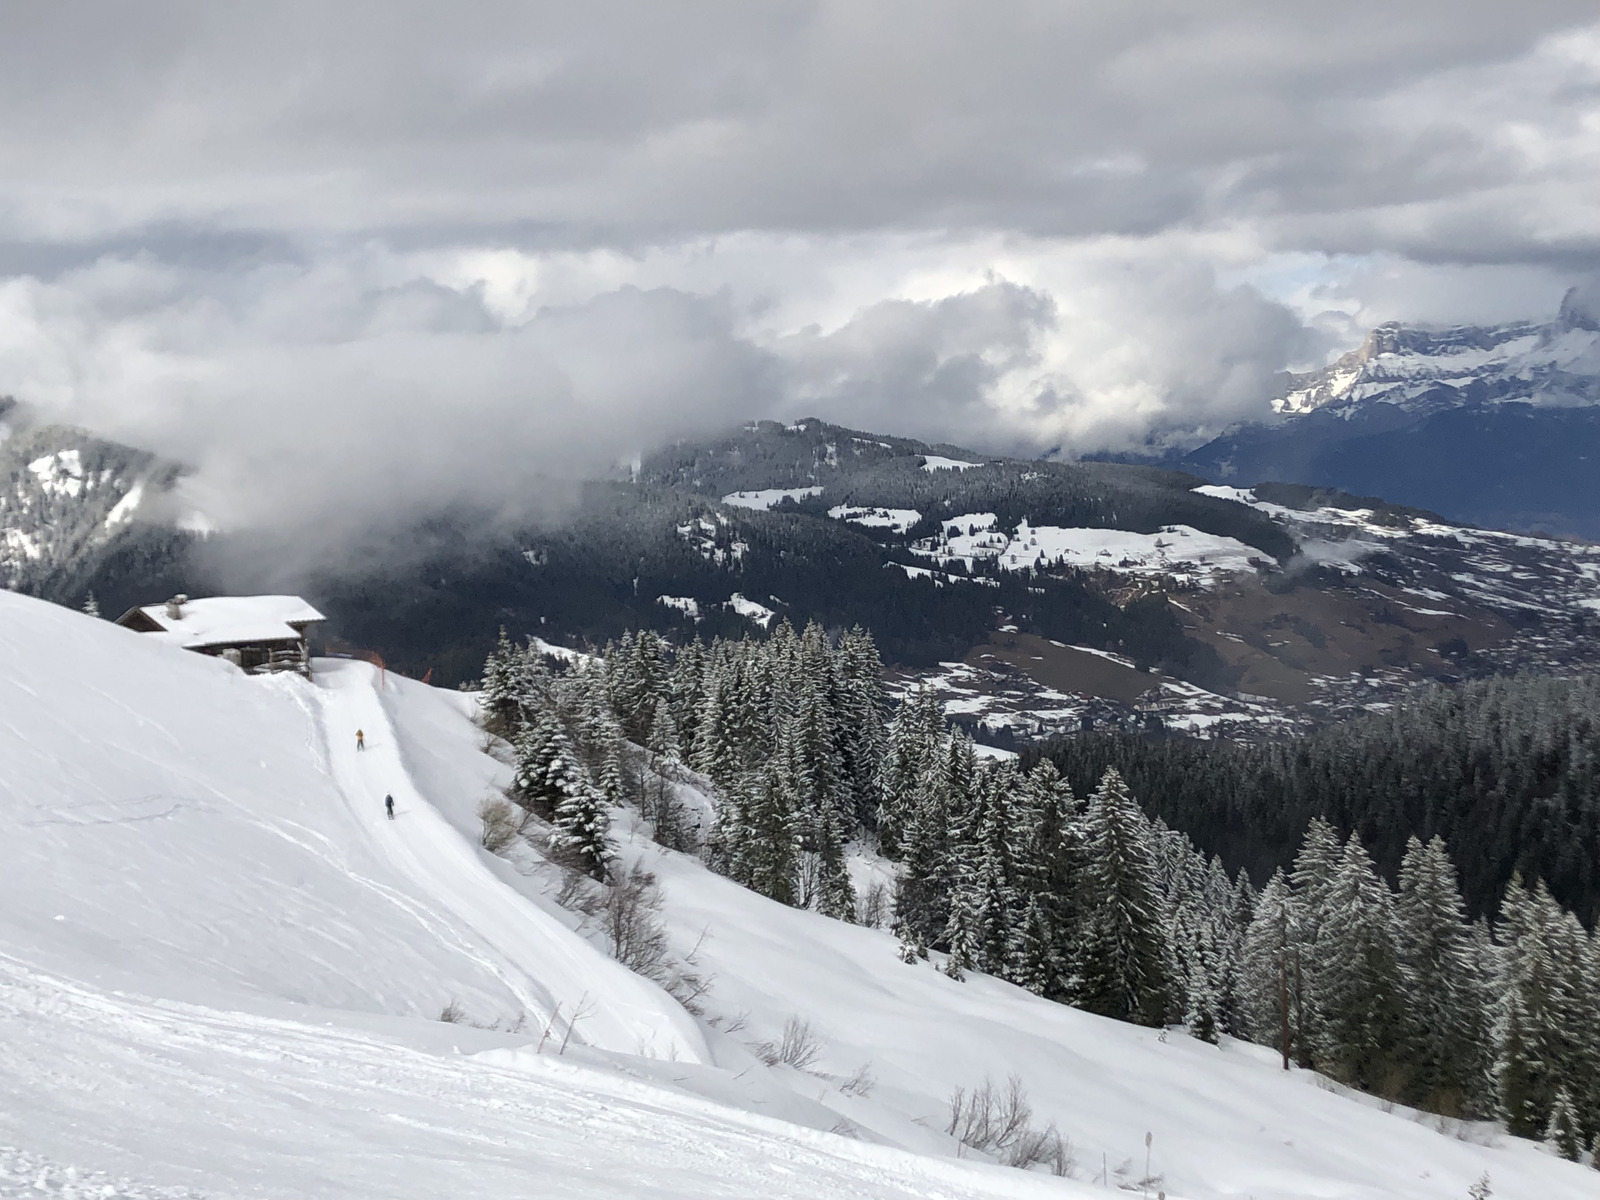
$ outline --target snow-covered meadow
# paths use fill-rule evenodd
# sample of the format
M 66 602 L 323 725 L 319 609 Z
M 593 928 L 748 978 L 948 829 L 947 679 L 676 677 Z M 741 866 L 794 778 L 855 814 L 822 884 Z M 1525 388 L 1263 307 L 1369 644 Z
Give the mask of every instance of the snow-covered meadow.
M 1025 570 L 1058 566 L 1089 570 L 1106 570 L 1128 575 L 1189 577 L 1203 585 L 1229 573 L 1252 571 L 1262 552 L 1235 539 L 1212 534 L 1184 525 L 1170 525 L 1153 534 L 1112 529 L 1035 526 L 1023 519 L 1014 529 L 1001 528 L 994 513 L 964 513 L 942 521 L 940 535 L 914 543 L 913 552 L 945 566 L 961 561 L 970 570 L 977 562 L 990 562 L 1002 570 Z

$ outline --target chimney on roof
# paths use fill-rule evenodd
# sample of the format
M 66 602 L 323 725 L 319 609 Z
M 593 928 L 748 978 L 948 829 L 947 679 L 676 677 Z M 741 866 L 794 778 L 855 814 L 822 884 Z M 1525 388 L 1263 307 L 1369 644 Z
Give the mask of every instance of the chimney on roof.
M 169 619 L 178 620 L 182 618 L 182 607 L 188 600 L 187 595 L 179 594 L 170 599 L 166 604 L 166 612 Z

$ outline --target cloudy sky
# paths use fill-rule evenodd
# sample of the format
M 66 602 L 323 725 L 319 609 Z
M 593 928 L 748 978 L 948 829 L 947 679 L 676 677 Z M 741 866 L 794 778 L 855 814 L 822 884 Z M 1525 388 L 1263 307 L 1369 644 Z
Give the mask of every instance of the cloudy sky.
M 759 416 L 812 416 L 996 450 L 1077 453 L 1200 434 L 1263 411 L 1277 371 L 1319 365 L 1383 319 L 1439 323 L 1543 317 L 1600 266 L 1600 19 L 1591 0 L 1419 0 L 1391 3 L 771 3 L 175 4 L 17 0 L 0 15 L 0 395 L 194 463 L 196 491 L 225 524 L 467 499 L 502 504 L 661 442 Z

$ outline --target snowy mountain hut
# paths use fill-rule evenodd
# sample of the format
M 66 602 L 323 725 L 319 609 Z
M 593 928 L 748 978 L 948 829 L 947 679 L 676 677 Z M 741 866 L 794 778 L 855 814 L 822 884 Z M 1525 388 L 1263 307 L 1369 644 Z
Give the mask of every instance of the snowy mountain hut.
M 179 594 L 163 604 L 136 607 L 123 614 L 116 623 L 138 632 L 156 635 L 192 651 L 227 659 L 252 674 L 290 670 L 310 675 L 308 627 L 326 618 L 298 596 L 277 595 L 191 599 Z

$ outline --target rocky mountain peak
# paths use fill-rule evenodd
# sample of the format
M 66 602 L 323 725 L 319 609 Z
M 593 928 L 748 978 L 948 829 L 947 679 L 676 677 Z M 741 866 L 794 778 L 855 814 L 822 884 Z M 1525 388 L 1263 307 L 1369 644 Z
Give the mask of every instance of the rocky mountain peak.
M 1526 401 L 1543 405 L 1582 405 L 1600 402 L 1600 304 L 1578 287 L 1569 290 L 1554 321 L 1514 322 L 1491 326 L 1465 325 L 1436 330 L 1390 322 L 1374 328 L 1360 346 L 1319 371 L 1285 376 L 1282 394 L 1271 402 L 1272 412 L 1293 418 L 1328 408 L 1351 415 L 1356 407 L 1378 402 L 1409 410 L 1433 411 L 1476 402 Z

